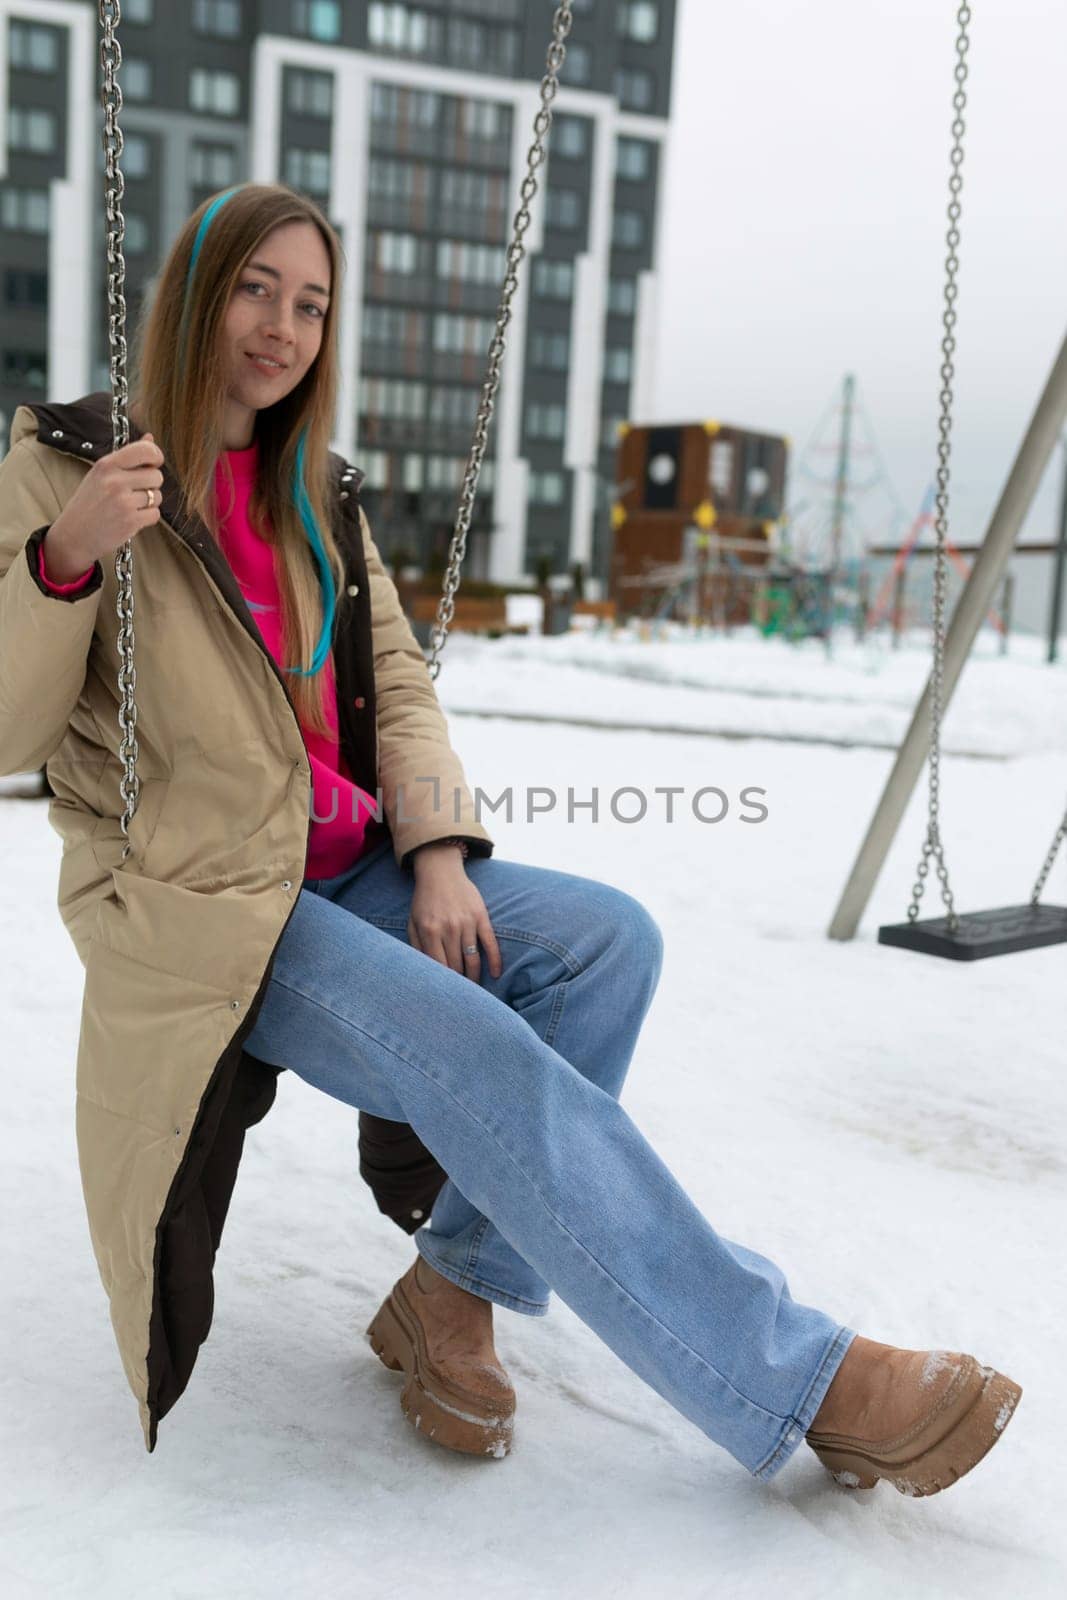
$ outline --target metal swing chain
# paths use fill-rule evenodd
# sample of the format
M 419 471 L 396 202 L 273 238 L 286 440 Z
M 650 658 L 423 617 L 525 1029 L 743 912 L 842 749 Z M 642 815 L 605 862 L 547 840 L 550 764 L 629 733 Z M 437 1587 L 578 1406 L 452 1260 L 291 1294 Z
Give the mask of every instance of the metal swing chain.
M 440 656 L 454 612 L 454 598 L 458 588 L 479 478 L 486 449 L 511 313 L 511 304 L 518 285 L 518 269 L 526 253 L 523 238 L 530 224 L 530 206 L 538 190 L 536 172 L 546 159 L 545 139 L 552 122 L 551 107 L 559 88 L 559 74 L 566 56 L 565 43 L 572 26 L 572 5 L 566 0 L 555 8 L 551 39 L 546 58 L 547 69 L 540 86 L 541 103 L 534 121 L 535 139 L 528 152 L 527 169 L 521 188 L 521 203 L 513 223 L 513 233 L 506 255 L 506 273 L 494 333 L 489 348 L 487 369 L 446 568 L 440 601 L 430 636 L 431 652 L 427 667 L 433 681 L 440 671 Z
M 562 0 L 555 10 L 534 132 L 506 261 L 507 270 L 467 467 L 438 611 L 431 634 L 430 677 L 435 679 L 440 669 L 439 656 L 451 623 L 479 477 L 484 460 L 514 295 L 518 287 L 518 269 L 526 254 L 523 238 L 531 222 L 530 206 L 538 191 L 536 173 L 547 157 L 545 144 L 573 18 L 570 0 Z M 118 161 L 124 145 L 118 117 L 123 101 L 116 75 L 122 56 L 114 28 L 121 18 L 118 0 L 99 0 L 106 184 L 109 327 L 113 446 L 116 451 L 128 441 L 125 317 L 125 262 L 122 246 L 126 231 L 121 203 L 125 182 Z M 118 641 L 121 662 L 118 674 L 121 778 L 119 791 L 125 805 L 121 825 L 125 839 L 122 860 L 130 855 L 129 826 L 136 811 L 140 792 L 137 763 L 134 639 L 133 557 L 130 540 L 116 554 Z
M 1067 836 L 1067 810 L 1064 815 L 1054 836 L 1046 857 L 1038 876 L 1031 894 L 1030 901 L 1031 906 L 1037 906 L 1042 892 L 1061 845 Z
M 928 826 L 908 914 L 908 922 L 916 922 L 931 858 L 935 860 L 950 933 L 955 934 L 959 927 L 940 835 L 940 767 L 945 633 L 946 555 L 953 394 L 957 285 L 959 258 L 963 147 L 965 126 L 968 32 L 972 12 L 965 0 L 958 8 L 955 77 L 949 187 L 947 245 L 942 320 L 943 326 L 936 506 L 936 550 L 933 607 L 934 635 L 934 661 L 931 689 L 931 739 L 929 757 L 929 801 Z
M 105 199 L 108 228 L 107 238 L 109 327 L 113 449 L 121 449 L 129 440 L 125 323 L 126 318 L 124 241 L 125 227 L 122 203 L 124 180 L 119 162 L 124 142 L 118 118 L 123 101 L 116 74 L 123 55 L 114 30 L 121 16 L 118 0 L 99 0 L 99 19 L 102 31 L 100 58 L 103 75 L 102 100 L 104 115 Z M 120 743 L 118 756 L 123 767 L 119 787 L 125 810 L 120 822 L 125 839 L 121 859 L 125 862 L 130 852 L 129 827 L 139 802 L 140 784 L 136 768 L 138 749 L 136 734 L 137 709 L 135 699 L 133 561 L 131 540 L 116 551 L 118 638 L 120 665 L 118 674 Z

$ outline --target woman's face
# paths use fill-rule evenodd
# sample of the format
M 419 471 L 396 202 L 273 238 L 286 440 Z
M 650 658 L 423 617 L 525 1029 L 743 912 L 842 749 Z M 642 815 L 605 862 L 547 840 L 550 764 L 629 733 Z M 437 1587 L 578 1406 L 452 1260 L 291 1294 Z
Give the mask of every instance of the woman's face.
M 228 351 L 230 380 L 227 413 L 227 448 L 241 448 L 251 443 L 255 412 L 275 404 L 299 384 L 319 353 L 331 288 L 329 252 L 318 230 L 312 223 L 296 222 L 279 226 L 264 238 L 243 266 L 224 321 L 223 335 Z M 253 359 L 253 355 L 269 356 L 279 365 L 270 367 Z

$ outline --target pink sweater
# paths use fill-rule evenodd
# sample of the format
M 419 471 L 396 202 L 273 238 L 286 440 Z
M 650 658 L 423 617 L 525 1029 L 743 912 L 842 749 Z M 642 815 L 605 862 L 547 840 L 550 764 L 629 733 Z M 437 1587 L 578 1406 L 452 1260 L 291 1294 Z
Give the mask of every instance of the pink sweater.
M 339 747 L 334 665 L 331 654 L 322 670 L 329 736 L 301 728 L 312 774 L 314 813 L 310 825 L 305 875 L 312 878 L 332 877 L 352 865 L 384 836 L 384 828 L 373 819 L 375 799 L 353 781 Z M 248 505 L 257 473 L 259 449 L 257 440 L 249 449 L 224 452 L 235 481 L 231 492 L 221 456 L 216 464 L 215 487 L 220 513 L 233 502 L 232 512 L 220 518 L 219 543 L 231 567 L 266 646 L 275 661 L 281 666 L 282 629 L 279 592 L 274 567 L 274 552 L 254 531 L 248 522 Z M 39 549 L 39 572 L 43 582 L 57 593 L 72 593 L 90 580 L 92 568 L 72 583 L 58 584 L 48 578 L 44 564 L 46 539 Z

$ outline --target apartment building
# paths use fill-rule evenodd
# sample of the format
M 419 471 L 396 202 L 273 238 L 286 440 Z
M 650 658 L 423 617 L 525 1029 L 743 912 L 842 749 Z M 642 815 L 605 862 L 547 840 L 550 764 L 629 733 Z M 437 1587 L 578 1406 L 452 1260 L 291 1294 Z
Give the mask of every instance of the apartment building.
M 539 94 L 554 7 L 550 0 L 419 0 L 418 4 L 253 0 L 123 0 L 121 21 L 128 328 L 131 333 L 156 265 L 190 211 L 209 195 L 241 181 L 284 181 L 317 200 L 342 239 L 347 267 L 341 291 L 342 386 L 335 443 L 368 474 L 364 495 L 380 547 L 424 565 L 447 549 L 469 446 Z M 547 563 L 557 572 L 581 562 L 596 594 L 610 567 L 612 478 L 618 422 L 650 409 L 663 168 L 668 130 L 676 0 L 575 0 L 573 28 L 508 334 L 509 343 L 468 551 L 468 574 L 511 582 Z M 0 110 L 6 132 L 0 159 L 0 449 L 17 403 L 36 396 L 66 399 L 109 385 L 97 3 L 93 0 L 0 0 Z

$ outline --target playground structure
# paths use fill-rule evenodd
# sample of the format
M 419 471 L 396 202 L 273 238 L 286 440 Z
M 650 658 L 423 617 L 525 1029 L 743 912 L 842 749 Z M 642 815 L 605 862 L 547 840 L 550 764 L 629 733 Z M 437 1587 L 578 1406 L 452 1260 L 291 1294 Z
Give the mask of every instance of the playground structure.
M 632 615 L 660 620 L 670 618 L 725 627 L 750 620 L 752 582 L 766 574 L 772 555 L 772 540 L 784 503 L 788 450 L 786 438 L 710 421 L 691 423 L 623 426 L 617 458 L 617 483 L 612 515 L 614 532 L 610 592 L 620 618 Z
M 855 513 L 863 495 L 880 486 L 887 490 L 897 523 L 907 520 L 884 465 L 854 375 L 845 376 L 840 397 L 824 414 L 795 471 L 804 481 L 804 497 L 787 509 L 788 439 L 714 422 L 668 425 L 624 424 L 618 453 L 611 591 L 620 620 L 630 615 L 654 624 L 670 620 L 727 633 L 748 623 L 766 637 L 831 641 L 835 628 L 850 626 L 858 639 L 890 623 L 896 644 L 902 631 L 919 617 L 906 605 L 910 564 L 924 532 L 932 527 L 933 486 L 900 546 L 872 546 Z M 820 476 L 811 463 L 824 450 L 835 455 L 831 476 Z M 872 598 L 878 566 L 888 555 L 893 567 Z M 1006 639 L 1010 599 L 992 621 Z M 969 569 L 960 551 L 950 544 L 950 554 L 962 578 Z M 873 457 L 875 466 L 863 468 L 864 457 Z

